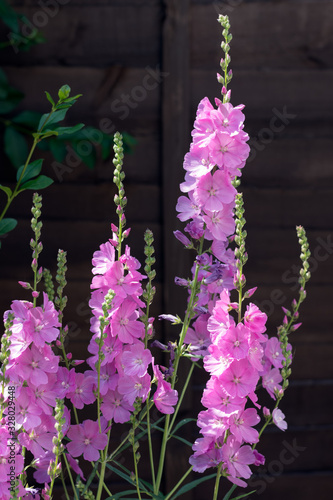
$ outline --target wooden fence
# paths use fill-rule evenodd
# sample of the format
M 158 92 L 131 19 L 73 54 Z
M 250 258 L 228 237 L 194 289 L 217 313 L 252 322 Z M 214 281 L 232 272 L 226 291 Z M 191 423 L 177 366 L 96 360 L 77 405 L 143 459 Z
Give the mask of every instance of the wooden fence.
M 265 469 L 250 481 L 258 490 L 251 498 L 297 500 L 331 500 L 333 487 L 333 334 L 332 330 L 333 232 L 332 218 L 333 172 L 332 136 L 333 100 L 333 0 L 233 0 L 214 2 L 207 0 L 16 0 L 11 3 L 45 34 L 47 42 L 25 53 L 15 54 L 11 48 L 1 52 L 1 63 L 11 83 L 26 94 L 20 108 L 45 112 L 47 108 L 44 89 L 54 94 L 61 85 L 68 83 L 75 93 L 84 94 L 68 115 L 69 124 L 81 121 L 96 128 L 129 132 L 138 141 L 133 153 L 125 158 L 126 188 L 128 201 L 127 219 L 132 231 L 129 241 L 136 256 L 143 258 L 143 231 L 148 227 L 154 231 L 157 259 L 157 294 L 153 313 L 181 313 L 185 298 L 173 283 L 174 277 L 188 271 L 190 257 L 173 237 L 172 230 L 182 227 L 176 221 L 174 208 L 179 194 L 178 184 L 183 178 L 182 160 L 190 145 L 190 133 L 198 101 L 206 95 L 212 99 L 221 92 L 216 80 L 221 54 L 221 27 L 216 21 L 218 14 L 229 14 L 233 39 L 231 45 L 232 103 L 245 103 L 246 129 L 251 137 L 251 156 L 243 174 L 241 189 L 244 193 L 247 224 L 249 261 L 245 270 L 249 287 L 258 286 L 255 299 L 269 316 L 269 333 L 274 334 L 282 316 L 281 306 L 288 306 L 294 294 L 299 254 L 295 225 L 302 224 L 307 229 L 312 251 L 311 269 L 313 274 L 306 303 L 301 310 L 302 327 L 292 339 L 294 354 L 292 381 L 282 404 L 289 426 L 285 433 L 273 428 L 263 439 L 258 449 L 267 456 Z M 89 337 L 89 313 L 87 308 L 92 252 L 110 236 L 110 222 L 115 220 L 113 207 L 112 164 L 99 159 L 92 171 L 72 158 L 70 153 L 61 167 L 48 155 L 46 171 L 56 181 L 43 195 L 43 265 L 53 269 L 58 247 L 68 250 L 68 294 L 70 298 L 66 318 L 71 323 L 72 349 L 74 355 L 83 359 Z M 23 293 L 16 281 L 30 279 L 30 195 L 23 194 L 12 206 L 10 215 L 19 218 L 19 227 L 2 242 L 0 304 L 3 311 Z M 169 453 L 165 485 L 169 490 L 186 466 L 189 451 L 176 442 Z M 200 396 L 205 381 L 198 372 L 184 405 L 182 415 L 200 411 Z M 212 484 L 205 483 L 183 499 L 204 500 L 211 498 Z M 9 167 L 2 153 L 1 177 L 8 180 Z M 158 336 L 175 335 L 175 328 L 163 330 L 159 324 Z M 194 425 L 188 433 L 193 440 L 197 429 Z M 146 459 L 141 460 L 143 472 L 148 470 Z

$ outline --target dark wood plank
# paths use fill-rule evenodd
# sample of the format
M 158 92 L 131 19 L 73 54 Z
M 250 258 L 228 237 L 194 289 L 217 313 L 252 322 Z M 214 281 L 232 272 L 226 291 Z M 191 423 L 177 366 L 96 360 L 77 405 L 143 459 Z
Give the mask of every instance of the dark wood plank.
M 62 6 L 61 2 L 50 1 L 38 2 L 28 7 L 18 7 L 17 11 L 25 16 L 29 20 L 30 24 L 23 25 L 21 35 L 23 43 L 25 38 L 29 39 L 33 29 L 39 28 L 42 32 L 46 39 L 46 43 L 40 44 L 28 52 L 15 52 L 11 46 L 2 53 L 2 64 L 30 66 L 40 64 L 44 65 L 97 66 L 110 66 L 114 64 L 119 64 L 127 66 L 149 66 L 153 68 L 159 63 L 160 41 L 160 32 L 159 25 L 161 13 L 160 5 L 156 2 L 146 2 L 111 5 L 107 2 L 98 6 L 92 2 L 90 6 L 64 1 Z M 3 26 L 0 33 L 2 39 L 7 39 L 9 32 L 8 28 Z
M 117 189 L 113 183 L 106 182 L 99 184 L 54 184 L 44 191 L 42 216 L 44 220 L 53 219 L 64 220 L 64 225 L 66 220 L 105 221 L 116 221 L 117 217 L 115 212 L 116 208 L 112 201 Z M 128 183 L 125 187 L 125 191 L 128 201 L 126 208 L 126 217 L 129 226 L 138 222 L 145 223 L 160 223 L 161 219 L 160 187 L 156 185 L 149 185 Z M 25 191 L 21 196 L 17 203 L 13 203 L 11 210 L 11 216 L 18 218 L 29 218 L 32 201 L 31 192 Z
M 296 119 L 300 120 L 331 119 L 333 115 L 333 107 L 327 103 L 332 103 L 332 96 L 330 90 L 333 83 L 333 71 L 330 69 L 320 72 L 321 87 L 319 92 L 314 92 L 318 84 L 318 70 L 301 71 L 293 70 L 280 70 L 266 71 L 242 70 L 236 72 L 231 84 L 233 105 L 241 103 L 246 105 L 245 111 L 247 118 L 263 118 L 270 119 L 275 108 L 281 113 L 285 112 L 293 117 L 284 116 L 285 125 Z M 211 100 L 220 95 L 220 86 L 215 78 L 219 67 L 209 70 L 200 69 L 191 71 L 192 91 L 192 112 L 194 113 L 198 103 L 204 96 L 208 96 Z
M 222 38 L 220 26 L 216 20 L 218 14 L 229 14 L 233 37 L 230 54 L 232 59 L 231 66 L 235 73 L 240 69 L 257 69 L 274 70 L 283 68 L 294 69 L 310 69 L 314 68 L 323 69 L 332 68 L 333 46 L 331 42 L 331 32 L 333 28 L 333 6 L 330 2 L 325 4 L 325 17 L 323 13 L 323 5 L 319 2 L 302 2 L 301 9 L 299 3 L 287 1 L 281 2 L 246 2 L 237 0 L 229 2 L 208 2 L 203 4 L 194 2 L 191 9 L 191 64 L 194 69 L 217 69 L 221 55 L 220 43 Z

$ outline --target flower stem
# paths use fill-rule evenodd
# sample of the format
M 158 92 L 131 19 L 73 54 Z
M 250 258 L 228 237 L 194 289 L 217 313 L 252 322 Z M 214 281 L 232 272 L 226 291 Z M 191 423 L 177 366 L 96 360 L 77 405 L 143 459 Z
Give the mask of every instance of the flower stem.
M 218 467 L 215 483 L 214 490 L 213 500 L 217 500 L 218 491 L 219 489 L 219 485 L 221 474 L 222 462 L 221 462 Z
M 179 487 L 183 482 L 186 478 L 191 472 L 193 468 L 193 466 L 191 466 L 182 477 L 178 482 L 174 488 L 171 491 L 164 499 L 165 500 L 169 500 L 171 496 L 172 496 L 174 492 L 176 492 Z

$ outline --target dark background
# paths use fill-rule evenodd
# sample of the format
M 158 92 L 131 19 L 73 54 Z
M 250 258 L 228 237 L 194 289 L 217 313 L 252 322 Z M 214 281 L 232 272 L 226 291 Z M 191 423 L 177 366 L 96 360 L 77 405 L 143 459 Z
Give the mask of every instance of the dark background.
M 313 255 L 311 262 L 312 278 L 308 288 L 308 297 L 301 309 L 302 328 L 293 335 L 294 362 L 290 387 L 281 405 L 289 425 L 286 433 L 270 428 L 257 449 L 266 455 L 265 471 L 251 482 L 259 491 L 250 498 L 296 500 L 331 499 L 333 486 L 332 456 L 333 436 L 333 349 L 331 313 L 332 309 L 332 219 L 333 169 L 332 159 L 333 71 L 333 2 L 318 0 L 232 0 L 214 3 L 207 0 L 68 0 L 45 2 L 16 0 L 11 3 L 43 32 L 48 41 L 26 53 L 17 54 L 10 48 L 0 53 L 1 63 L 11 83 L 27 95 L 19 108 L 44 112 L 48 110 L 44 89 L 55 96 L 58 88 L 65 83 L 83 96 L 68 114 L 68 124 L 80 122 L 111 132 L 115 129 L 128 132 L 138 140 L 133 152 L 125 158 L 128 226 L 132 227 L 130 241 L 134 255 L 143 258 L 143 231 L 148 227 L 154 231 L 157 260 L 157 293 L 153 314 L 182 312 L 186 298 L 173 283 L 174 275 L 187 277 L 190 258 L 171 234 L 178 225 L 174 208 L 179 193 L 178 184 L 183 178 L 182 159 L 190 145 L 190 133 L 198 102 L 206 95 L 212 99 L 221 92 L 216 80 L 221 52 L 221 27 L 216 21 L 219 13 L 229 15 L 234 39 L 231 44 L 232 104 L 246 104 L 246 129 L 251 137 L 252 153 L 243 173 L 241 189 L 244 193 L 247 224 L 249 261 L 245 270 L 249 287 L 258 286 L 255 299 L 269 317 L 269 333 L 273 335 L 282 319 L 281 305 L 288 307 L 294 294 L 299 254 L 295 226 L 302 223 L 307 231 Z M 68 250 L 68 289 L 69 303 L 66 315 L 71 327 L 71 350 L 76 358 L 84 358 L 89 337 L 89 312 L 87 308 L 92 252 L 110 237 L 110 222 L 116 222 L 113 204 L 112 163 L 99 161 L 92 171 L 69 155 L 61 167 L 48 154 L 45 170 L 56 182 L 44 192 L 42 240 L 45 248 L 40 263 L 54 270 L 57 248 Z M 1 311 L 8 309 L 12 300 L 24 297 L 17 280 L 30 280 L 30 212 L 31 196 L 30 192 L 15 200 L 8 215 L 20 219 L 17 229 L 1 242 Z M 188 452 L 176 442 L 168 454 L 166 481 L 169 491 L 186 464 Z M 197 374 L 185 403 L 183 416 L 200 411 L 200 397 L 204 384 L 203 374 Z M 185 498 L 203 500 L 212 497 L 212 484 L 205 483 Z M 8 178 L 9 162 L 3 156 L 1 171 L 3 178 Z M 144 457 L 140 463 L 145 477 L 148 469 Z M 167 335 L 158 324 L 158 336 Z M 196 429 L 194 425 L 189 438 L 194 439 Z

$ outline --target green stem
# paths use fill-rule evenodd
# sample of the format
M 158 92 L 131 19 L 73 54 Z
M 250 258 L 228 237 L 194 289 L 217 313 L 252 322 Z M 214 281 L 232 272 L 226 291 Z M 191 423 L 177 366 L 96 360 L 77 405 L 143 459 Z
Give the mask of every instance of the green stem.
M 151 472 L 152 478 L 153 488 L 155 488 L 155 480 L 156 482 L 155 475 L 154 460 L 151 436 L 150 423 L 150 415 L 149 402 L 147 398 L 146 402 L 147 408 L 147 416 L 146 420 L 147 424 L 147 433 L 148 437 L 149 453 Z
M 109 444 L 111 430 L 111 426 L 109 427 L 107 438 L 108 436 L 107 444 L 104 450 L 103 450 L 101 454 L 103 458 L 101 465 L 101 469 L 99 478 L 98 489 L 97 493 L 96 500 L 100 500 L 103 488 L 103 487 L 106 488 L 104 481 L 107 460 L 107 456 Z M 112 496 L 112 494 L 109 495 Z
M 38 143 L 42 140 L 42 136 L 37 138 L 35 137 L 31 148 L 27 159 L 23 169 L 12 194 L 13 195 L 9 196 L 5 207 L 2 212 L 0 216 L 0 221 L 2 220 L 13 200 L 16 196 L 17 196 L 21 181 L 22 181 L 24 175 L 29 164 L 32 156 Z M 40 129 L 41 130 L 37 130 L 37 133 L 41 133 L 46 124 L 55 110 L 53 109 L 52 109 L 44 123 Z
M 221 462 L 218 467 L 214 489 L 214 491 L 213 500 L 217 500 L 218 491 L 219 489 L 219 485 L 221 474 L 222 462 Z
M 141 496 L 139 484 L 138 470 L 137 463 L 136 453 L 135 446 L 135 442 L 133 438 L 133 447 L 132 445 L 133 452 L 133 456 L 135 473 L 135 477 L 136 487 L 138 495 L 138 499 L 141 500 Z
M 170 433 L 172 429 L 174 424 L 183 399 L 189 383 L 191 377 L 195 366 L 195 365 L 192 361 L 190 369 L 183 387 L 182 392 L 179 398 L 171 423 L 170 424 L 169 431 Z
M 176 492 L 179 487 L 183 482 L 186 478 L 191 472 L 193 468 L 193 466 L 191 466 L 182 477 L 178 482 L 176 485 L 171 491 L 164 499 L 165 500 L 169 500 L 172 495 Z
M 79 496 L 78 498 L 76 490 L 75 486 L 71 472 L 70 467 L 67 460 L 66 455 L 65 453 L 64 455 L 64 459 L 68 473 L 72 487 L 75 499 L 78 500 L 79 500 Z
M 61 471 L 61 480 L 63 487 L 64 492 L 66 497 L 66 500 L 70 500 L 70 498 L 68 494 L 66 485 L 64 479 L 63 475 L 63 471 Z

